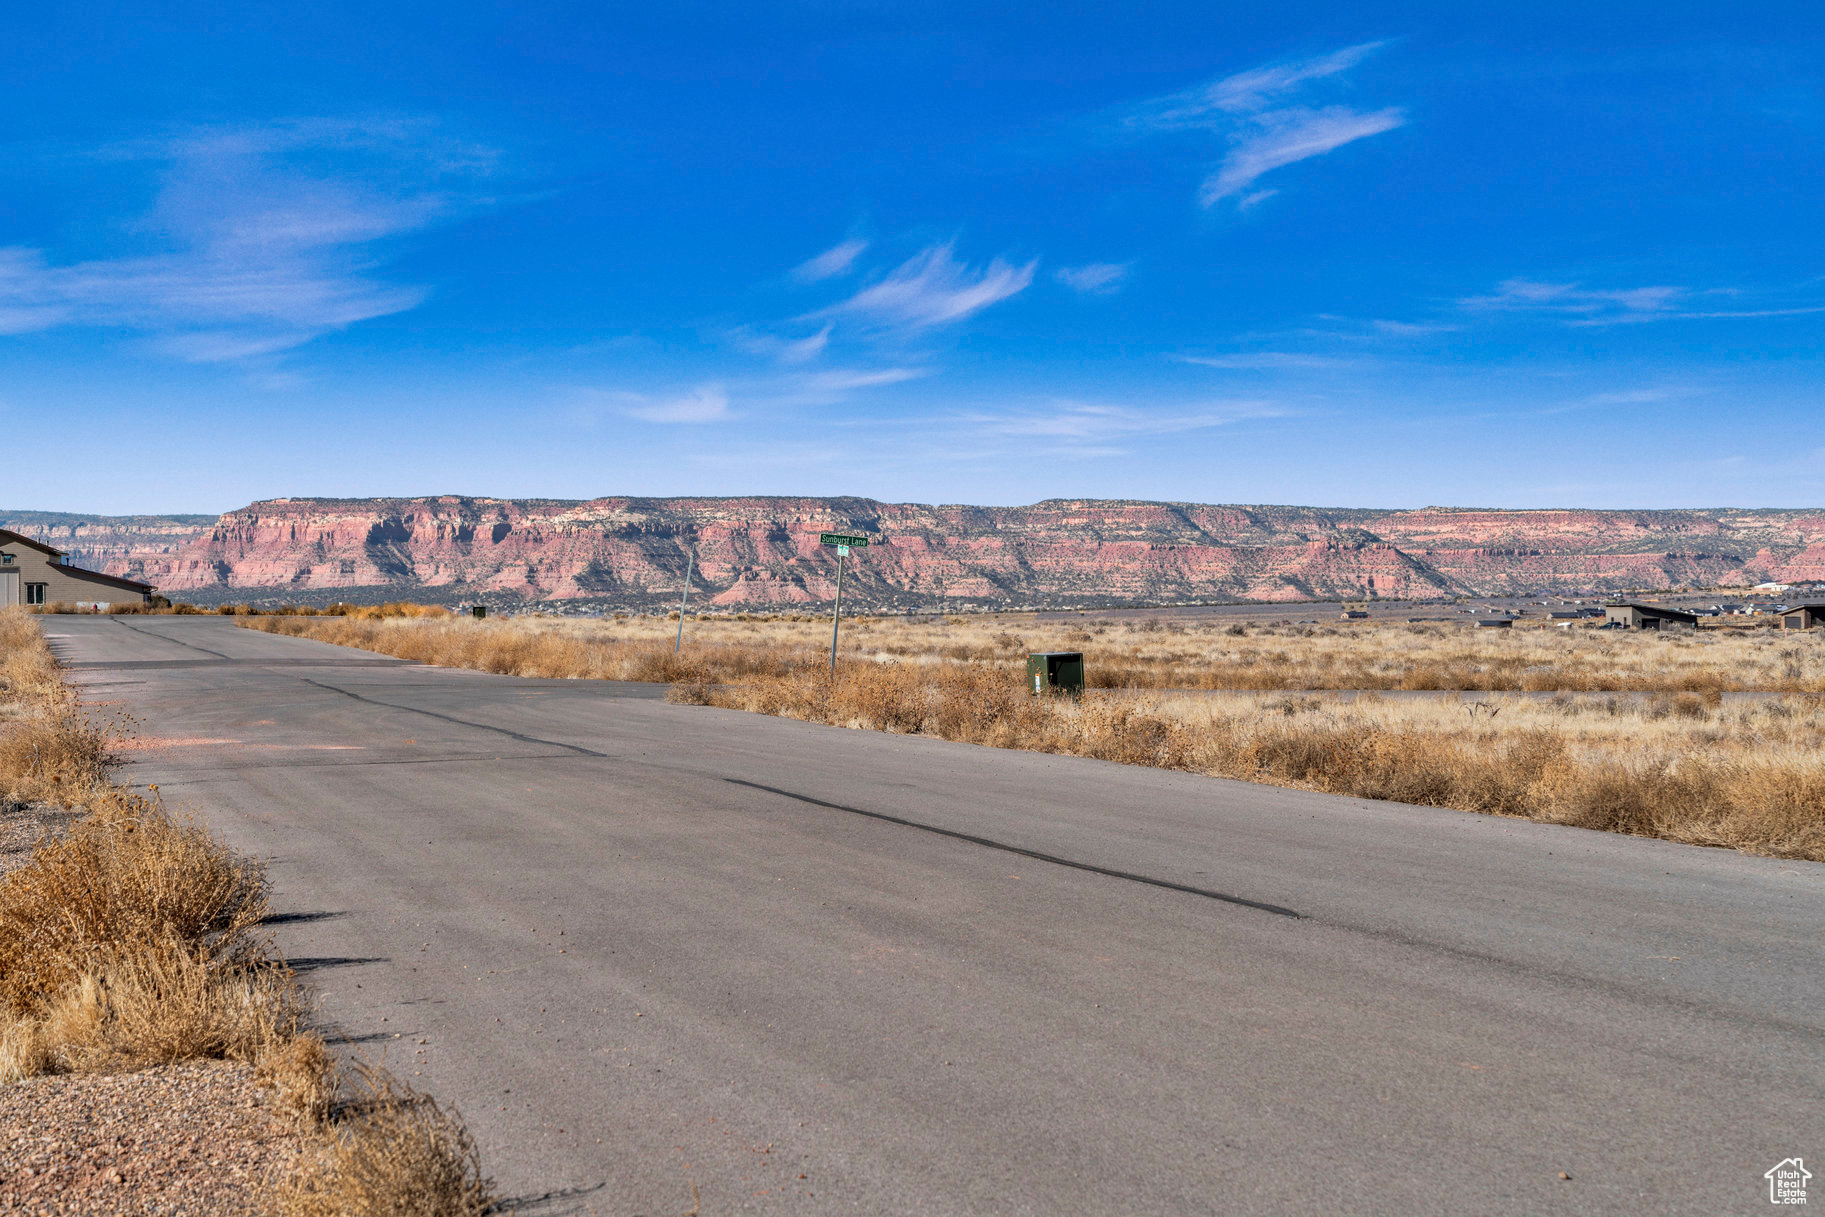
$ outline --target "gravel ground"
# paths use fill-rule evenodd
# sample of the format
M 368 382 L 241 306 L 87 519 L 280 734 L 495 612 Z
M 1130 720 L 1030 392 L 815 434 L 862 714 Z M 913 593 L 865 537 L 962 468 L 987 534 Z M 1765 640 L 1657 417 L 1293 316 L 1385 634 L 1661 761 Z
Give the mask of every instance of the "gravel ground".
M 46 835 L 61 835 L 78 813 L 72 812 L 46 804 L 15 805 L 0 803 L 0 875 L 25 864 L 29 860 L 33 846 Z
M 116 1217 L 176 1214 L 212 1217 L 258 1213 L 259 1184 L 292 1167 L 304 1140 L 273 1107 L 267 1093 L 254 1085 L 250 1067 L 205 1061 L 124 1074 L 39 1077 L 0 1089 L 0 1217 L 22 1214 Z

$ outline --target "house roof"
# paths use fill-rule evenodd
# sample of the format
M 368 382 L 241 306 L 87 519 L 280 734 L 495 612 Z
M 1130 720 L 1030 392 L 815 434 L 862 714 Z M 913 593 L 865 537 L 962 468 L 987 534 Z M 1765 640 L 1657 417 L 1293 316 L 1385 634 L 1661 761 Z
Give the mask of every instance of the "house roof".
M 155 590 L 154 585 L 104 573 L 59 563 L 58 569 L 75 578 L 103 583 L 122 588 L 148 593 Z M 64 552 L 27 536 L 8 530 L 0 529 L 0 544 L 14 544 L 23 545 L 60 559 L 64 557 Z
M 19 544 L 24 545 L 55 557 L 62 557 L 64 552 L 47 545 L 32 538 L 9 530 L 0 529 L 0 544 Z
M 1696 614 L 1692 612 L 1668 607 L 1628 602 L 1623 603 L 1609 603 L 1604 606 L 1606 610 L 1626 608 L 1653 615 L 1688 619 L 1696 621 Z
M 77 567 L 61 566 L 57 568 L 67 575 L 85 581 L 98 582 L 144 593 L 149 593 L 155 590 L 155 586 L 151 584 Z
M 1809 610 L 1817 614 L 1825 614 L 1825 603 L 1803 603 L 1789 606 L 1781 611 L 1783 615 L 1791 613 Z

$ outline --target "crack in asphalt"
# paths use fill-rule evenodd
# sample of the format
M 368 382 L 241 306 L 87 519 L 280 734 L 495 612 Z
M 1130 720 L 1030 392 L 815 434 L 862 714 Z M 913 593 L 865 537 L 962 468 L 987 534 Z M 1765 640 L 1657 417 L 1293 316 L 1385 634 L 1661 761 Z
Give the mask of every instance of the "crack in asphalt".
M 555 748 L 576 754 L 604 760 L 616 760 L 621 758 L 579 746 L 527 735 L 494 725 L 466 720 L 417 707 L 381 701 L 335 686 L 304 677 L 298 677 L 301 683 L 342 695 L 363 703 L 420 715 L 455 725 L 486 731 L 505 736 L 523 744 Z
M 771 793 L 809 804 L 845 812 L 1060 866 L 1196 896 L 1296 920 L 1304 919 L 1301 914 L 1292 909 L 1211 890 L 1066 858 L 883 813 L 826 801 L 783 789 L 735 778 L 724 777 L 725 782 Z
M 223 653 L 180 640 L 167 634 L 145 629 L 129 624 L 120 616 L 111 616 L 110 620 L 126 629 L 144 636 L 175 644 L 188 649 L 197 651 L 221 659 L 228 660 L 236 658 Z
M 466 755 L 331 761 L 276 762 L 234 765 L 202 764 L 187 769 L 179 762 L 175 766 L 178 773 L 234 773 L 276 770 L 324 770 L 376 766 L 439 765 L 506 762 L 530 760 L 571 760 L 571 756 L 547 753 L 519 754 L 508 755 L 471 753 Z M 586 759 L 602 759 L 602 754 L 590 753 Z

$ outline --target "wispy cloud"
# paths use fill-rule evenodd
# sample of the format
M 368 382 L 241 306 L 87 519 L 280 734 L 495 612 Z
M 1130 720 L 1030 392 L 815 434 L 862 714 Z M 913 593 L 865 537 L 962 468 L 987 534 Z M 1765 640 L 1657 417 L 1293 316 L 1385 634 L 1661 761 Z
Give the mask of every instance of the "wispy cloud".
M 1091 263 L 1075 267 L 1061 267 L 1053 272 L 1053 278 L 1058 282 L 1076 291 L 1086 294 L 1111 294 L 1119 290 L 1127 278 L 1130 268 L 1129 264 L 1107 263 Z
M 786 339 L 745 326 L 726 332 L 726 336 L 739 348 L 747 353 L 773 359 L 782 364 L 793 365 L 811 362 L 821 355 L 829 345 L 833 326 L 826 324 L 816 332 L 802 338 Z
M 683 395 L 656 400 L 633 394 L 612 395 L 622 400 L 632 400 L 641 403 L 625 408 L 625 414 L 644 421 L 672 424 L 699 424 L 713 422 L 730 417 L 730 397 L 722 385 L 713 383 L 701 385 Z
M 802 263 L 793 270 L 794 277 L 807 282 L 820 281 L 849 273 L 857 259 L 868 248 L 868 242 L 851 238 Z
M 1281 417 L 1289 412 L 1277 403 L 1261 400 L 1246 400 L 1203 403 L 1164 410 L 1068 401 L 1057 401 L 1042 408 L 958 415 L 954 422 L 982 436 L 1101 443 L 1133 436 L 1174 434 L 1231 425 L 1248 420 Z
M 785 342 L 782 346 L 779 356 L 781 362 L 792 364 L 809 362 L 822 354 L 828 345 L 832 329 L 832 325 L 826 325 L 816 333 L 801 339 Z
M 1371 319 L 1368 324 L 1374 332 L 1392 337 L 1423 337 L 1452 332 L 1460 328 L 1453 324 L 1438 322 L 1412 322 L 1388 319 Z
M 1651 387 L 1612 391 L 1593 394 L 1584 399 L 1584 404 L 1601 406 L 1622 405 L 1642 405 L 1660 403 L 1694 396 L 1696 392 L 1694 388 L 1686 386 L 1672 387 Z
M 1510 312 L 1552 315 L 1583 323 L 1610 324 L 1661 318 L 1677 314 L 1677 306 L 1688 294 L 1684 289 L 1668 285 L 1606 290 L 1587 289 L 1576 283 L 1552 283 L 1512 278 L 1500 284 L 1495 293 L 1466 298 L 1458 302 L 1467 310 L 1483 312 Z
M 1256 132 L 1240 140 L 1215 174 L 1206 179 L 1200 190 L 1200 200 L 1206 207 L 1249 190 L 1257 179 L 1275 169 L 1332 151 L 1349 143 L 1400 127 L 1406 119 L 1397 107 L 1366 114 L 1340 106 L 1317 110 L 1290 109 L 1258 116 Z M 1245 205 L 1255 204 L 1273 192 L 1255 192 L 1242 198 Z
M 1315 87 L 1340 76 L 1384 45 L 1373 41 L 1302 60 L 1264 66 L 1223 78 L 1199 88 L 1159 98 L 1133 109 L 1123 120 L 1130 129 L 1146 132 L 1208 131 L 1226 138 L 1230 148 L 1216 170 L 1205 179 L 1198 196 L 1206 208 L 1231 197 L 1246 209 L 1270 197 L 1275 191 L 1252 189 L 1260 178 L 1277 169 L 1336 150 L 1344 145 L 1398 128 L 1406 122 L 1405 110 L 1395 106 L 1366 111 L 1342 104 L 1312 106 L 1306 97 Z
M 1578 283 L 1557 283 L 1513 278 L 1500 284 L 1494 293 L 1460 299 L 1459 306 L 1473 313 L 1507 313 L 1555 318 L 1570 326 L 1590 327 L 1667 321 L 1759 319 L 1825 314 L 1825 303 L 1781 303 L 1782 292 L 1748 292 L 1735 288 L 1694 290 L 1683 287 L 1662 285 L 1620 289 L 1588 289 Z M 1762 307 L 1716 308 L 1712 302 L 1721 298 L 1737 301 L 1758 295 L 1769 303 Z
M 958 321 L 1013 296 L 1030 286 L 1038 260 L 1017 266 L 997 258 L 978 271 L 956 261 L 951 243 L 928 247 L 890 272 L 886 277 L 818 315 L 855 317 L 878 326 L 921 329 Z
M 934 369 L 914 366 L 841 367 L 818 370 L 791 370 L 705 381 L 688 388 L 627 389 L 571 388 L 559 392 L 559 405 L 568 421 L 581 428 L 595 428 L 611 418 L 631 418 L 654 423 L 691 425 L 715 422 L 740 416 L 755 417 L 783 409 L 842 404 L 859 392 L 917 380 L 932 374 Z
M 377 243 L 425 226 L 458 204 L 443 188 L 449 176 L 485 172 L 480 150 L 439 147 L 437 138 L 411 126 L 291 123 L 262 129 L 204 132 L 158 143 L 110 150 L 110 155 L 155 158 L 165 163 L 164 183 L 152 210 L 136 226 L 166 248 L 133 256 L 59 262 L 39 249 L 0 249 L 0 333 L 20 334 L 63 326 L 99 326 L 137 331 L 173 357 L 197 363 L 236 362 L 273 355 L 365 320 L 409 310 L 426 299 L 425 287 L 387 283 L 378 277 Z M 388 172 L 367 174 L 367 161 L 389 160 Z M 338 175 L 322 167 L 340 162 L 346 172 Z
M 799 390 L 810 393 L 840 395 L 859 389 L 886 386 L 923 378 L 931 374 L 931 369 L 915 367 L 890 367 L 873 369 L 834 369 L 805 375 L 795 383 Z
M 1185 355 L 1176 357 L 1180 362 L 1222 369 L 1259 371 L 1268 370 L 1316 370 L 1360 366 L 1364 360 L 1296 352 L 1262 351 L 1213 356 L 1199 356 Z
M 935 374 L 935 368 L 916 366 L 889 366 L 885 367 L 838 367 L 814 371 L 793 372 L 743 383 L 738 386 L 744 401 L 752 400 L 757 406 L 784 407 L 822 406 L 844 404 L 866 392 L 921 379 Z

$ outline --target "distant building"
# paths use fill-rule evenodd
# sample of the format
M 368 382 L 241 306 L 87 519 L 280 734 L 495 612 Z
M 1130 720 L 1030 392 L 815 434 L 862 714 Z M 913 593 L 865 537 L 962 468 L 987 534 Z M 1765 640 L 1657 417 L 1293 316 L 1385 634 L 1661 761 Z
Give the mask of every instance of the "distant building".
M 1369 618 L 1369 613 L 1365 611 L 1355 610 L 1345 610 L 1340 615 L 1340 619 L 1345 620 L 1361 620 Z
M 1658 630 L 1670 625 L 1696 627 L 1697 617 L 1694 613 L 1665 607 L 1631 603 L 1605 605 L 1606 624 L 1635 629 Z
M 1513 627 L 1514 618 L 1503 617 L 1505 618 L 1495 618 L 1479 619 L 1473 623 L 1476 628 L 1508 629 Z
M 0 530 L 0 606 L 26 605 L 35 606 L 62 603 L 101 610 L 122 603 L 146 604 L 155 589 L 152 585 L 79 568 L 68 564 L 63 552 L 11 531 Z
M 1792 585 L 1786 583 L 1771 581 L 1754 585 L 1752 591 L 1776 594 L 1788 591 Z
M 1781 614 L 1782 625 L 1783 629 L 1809 629 L 1825 625 L 1825 604 L 1815 604 L 1792 605 Z

